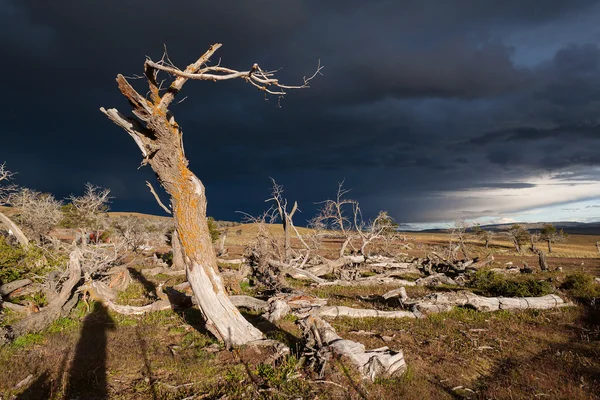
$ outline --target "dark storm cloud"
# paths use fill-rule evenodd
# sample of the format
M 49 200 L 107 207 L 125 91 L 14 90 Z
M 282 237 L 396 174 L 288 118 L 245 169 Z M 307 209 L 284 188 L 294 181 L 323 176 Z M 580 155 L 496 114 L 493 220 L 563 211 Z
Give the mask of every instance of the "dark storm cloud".
M 3 122 L 0 158 L 20 173 L 18 182 L 62 195 L 80 191 L 86 180 L 113 188 L 117 207 L 159 212 L 144 185 L 152 171 L 136 169 L 141 158 L 132 140 L 98 113 L 100 105 L 129 111 L 114 82 L 115 74 L 139 75 L 146 55 L 158 60 L 166 43 L 171 59 L 180 67 L 192 62 L 213 42 L 225 43 L 217 55 L 225 65 L 244 70 L 257 61 L 265 68 L 279 68 L 282 81 L 296 83 L 313 71 L 319 58 L 326 67 L 310 89 L 288 94 L 278 109 L 276 99 L 268 100 L 242 82 L 189 82 L 181 95 L 189 97 L 172 109 L 184 131 L 185 145 L 191 168 L 207 183 L 209 211 L 219 218 L 236 218 L 235 210 L 257 212 L 269 190 L 269 175 L 278 179 L 289 196 L 299 200 L 308 219 L 316 201 L 332 195 L 338 181 L 344 179 L 370 214 L 386 207 L 401 221 L 423 221 L 440 217 L 430 209 L 450 206 L 460 210 L 461 204 L 434 192 L 476 188 L 530 188 L 536 185 L 522 181 L 534 172 L 578 165 L 599 165 L 600 159 L 593 151 L 599 138 L 600 92 L 600 52 L 593 39 L 559 48 L 553 57 L 527 67 L 515 61 L 515 45 L 504 40 L 508 34 L 553 24 L 558 32 L 580 29 L 571 20 L 581 14 L 600 13 L 597 1 L 347 1 L 158 1 L 0 0 L 0 41 L 4 58 L 4 96 L 0 96 L 0 115 Z M 144 81 L 132 81 L 143 94 Z

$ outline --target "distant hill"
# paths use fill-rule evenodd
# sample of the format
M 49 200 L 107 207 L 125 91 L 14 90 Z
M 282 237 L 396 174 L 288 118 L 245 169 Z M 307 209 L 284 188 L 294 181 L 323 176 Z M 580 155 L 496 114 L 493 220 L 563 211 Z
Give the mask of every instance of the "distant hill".
M 569 234 L 577 234 L 600 235 L 600 222 L 587 223 L 563 221 L 561 222 L 552 222 L 553 225 Z M 527 223 L 523 222 L 514 222 L 516 223 L 498 224 L 482 225 L 481 229 L 497 232 L 508 230 L 513 225 L 517 224 L 530 231 L 540 230 L 546 222 Z M 446 232 L 448 229 L 428 229 L 421 232 Z

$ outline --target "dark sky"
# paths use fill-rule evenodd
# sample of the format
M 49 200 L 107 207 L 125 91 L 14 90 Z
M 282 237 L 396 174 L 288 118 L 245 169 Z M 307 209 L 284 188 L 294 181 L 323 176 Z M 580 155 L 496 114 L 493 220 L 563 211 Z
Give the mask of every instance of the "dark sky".
M 136 170 L 142 158 L 133 140 L 97 110 L 102 106 L 128 112 L 128 104 L 116 88 L 115 75 L 141 75 L 145 56 L 160 60 L 165 43 L 172 61 L 182 68 L 197 59 L 212 43 L 224 43 L 213 61 L 238 69 L 248 69 L 255 61 L 267 69 L 281 68 L 279 79 L 294 85 L 313 72 L 319 59 L 325 68 L 309 89 L 291 92 L 279 106 L 243 82 L 188 82 L 180 96 L 188 99 L 171 108 L 183 130 L 190 167 L 206 184 L 210 213 L 219 219 L 240 219 L 235 210 L 257 213 L 264 209 L 272 176 L 285 187 L 287 196 L 298 201 L 303 212 L 298 222 L 310 217 L 317 201 L 333 196 L 338 182 L 343 179 L 369 215 L 386 208 L 399 222 L 435 224 L 459 218 L 499 221 L 519 219 L 554 219 L 595 220 L 600 200 L 600 2 L 572 0 L 342 1 L 258 0 L 254 1 L 58 0 L 0 0 L 0 43 L 2 51 L 2 75 L 0 160 L 19 173 L 17 183 L 61 196 L 81 192 L 86 181 L 112 189 L 115 198 L 112 209 L 161 213 L 144 184 L 154 177 L 148 168 Z M 133 81 L 141 91 L 145 82 Z

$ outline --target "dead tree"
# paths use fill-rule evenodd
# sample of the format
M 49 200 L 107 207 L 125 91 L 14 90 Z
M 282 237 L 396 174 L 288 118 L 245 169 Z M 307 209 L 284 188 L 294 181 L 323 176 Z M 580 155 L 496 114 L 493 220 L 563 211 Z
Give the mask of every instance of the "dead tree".
M 338 190 L 335 199 L 329 199 L 321 202 L 322 206 L 316 216 L 310 221 L 310 225 L 322 228 L 327 228 L 338 232 L 344 241 L 340 249 L 339 257 L 344 258 L 347 247 L 351 247 L 352 253 L 365 256 L 367 246 L 376 240 L 381 238 L 382 234 L 394 228 L 394 222 L 387 212 L 381 211 L 373 221 L 366 221 L 363 217 L 362 211 L 358 201 L 346 198 L 349 190 L 343 188 L 343 182 L 338 184 Z M 360 247 L 355 246 L 356 241 L 360 241 Z
M 488 249 L 490 243 L 493 238 L 494 234 L 492 231 L 483 229 L 481 227 L 479 224 L 472 226 L 472 232 L 475 237 L 483 241 L 486 249 Z
M 321 70 L 320 65 L 312 77 L 305 79 L 301 86 L 285 86 L 273 77 L 275 72 L 264 71 L 256 63 L 248 71 L 240 71 L 220 66 L 209 66 L 208 62 L 222 44 L 215 44 L 195 62 L 183 70 L 172 65 L 165 56 L 159 63 L 147 59 L 144 65 L 144 72 L 149 88 L 149 99 L 138 93 L 121 74 L 117 75 L 117 83 L 120 90 L 130 103 L 135 117 L 127 117 L 115 109 L 100 109 L 109 119 L 122 128 L 133 138 L 143 155 L 142 165 L 150 165 L 162 186 L 170 196 L 171 206 L 184 258 L 188 278 L 200 309 L 207 321 L 207 325 L 221 339 L 232 345 L 240 345 L 264 338 L 262 333 L 248 322 L 230 301 L 218 271 L 217 260 L 209 232 L 206 217 L 206 195 L 204 185 L 189 169 L 183 146 L 182 131 L 169 110 L 170 105 L 188 80 L 219 81 L 235 79 L 242 79 L 266 94 L 283 96 L 286 89 L 307 88 L 309 82 Z M 160 72 L 167 73 L 171 80 L 169 87 L 163 93 L 158 76 Z
M 526 242 L 529 237 L 529 234 L 526 229 L 519 225 L 514 225 L 506 231 L 506 234 L 518 253 L 521 254 L 522 252 L 521 245 Z
M 339 232 L 344 241 L 340 250 L 340 257 L 344 256 L 346 248 L 350 245 L 354 252 L 356 250 L 352 243 L 353 235 L 349 234 L 352 228 L 352 223 L 344 209 L 348 207 L 354 207 L 355 201 L 350 199 L 345 198 L 345 195 L 351 191 L 343 188 L 343 181 L 338 184 L 338 190 L 335 199 L 329 199 L 321 202 L 322 206 L 318 213 L 311 222 L 312 225 L 330 229 Z
M 109 209 L 108 205 L 112 197 L 110 195 L 110 189 L 103 188 L 93 185 L 88 182 L 85 186 L 85 190 L 82 196 L 71 195 L 68 199 L 71 203 L 70 214 L 70 218 L 75 218 L 83 236 L 85 236 L 89 233 L 93 233 L 97 243 L 101 235 L 101 231 L 106 227 L 106 213 Z
M 291 238 L 293 229 L 295 230 L 293 223 L 293 217 L 298 208 L 297 202 L 294 202 L 292 209 L 288 212 L 288 201 L 283 196 L 283 186 L 277 184 L 275 180 L 271 177 L 272 185 L 272 197 L 266 200 L 265 202 L 274 202 L 278 214 L 283 226 L 284 232 L 284 258 L 283 262 L 288 263 L 292 260 L 292 255 Z
M 454 222 L 454 226 L 450 230 L 449 256 L 452 260 L 456 260 L 456 255 L 457 251 L 453 244 L 455 238 L 458 243 L 458 248 L 462 252 L 465 259 L 470 259 L 469 253 L 466 247 L 465 241 L 467 236 L 467 231 L 469 227 L 465 220 L 458 220 Z
M 53 195 L 46 193 L 42 193 L 26 188 L 22 188 L 10 194 L 7 202 L 18 210 L 18 215 L 17 219 L 19 222 L 38 243 L 43 244 L 49 231 L 59 223 L 62 217 L 60 209 L 62 205 L 61 201 L 55 199 Z

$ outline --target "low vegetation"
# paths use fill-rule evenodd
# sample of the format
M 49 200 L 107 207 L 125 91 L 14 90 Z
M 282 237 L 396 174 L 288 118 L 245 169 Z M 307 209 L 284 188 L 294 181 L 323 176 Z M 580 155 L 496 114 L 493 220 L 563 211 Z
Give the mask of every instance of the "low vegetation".
M 541 297 L 555 292 L 555 287 L 550 281 L 536 277 L 517 277 L 513 278 L 488 270 L 482 270 L 475 273 L 470 281 L 469 286 L 474 288 L 480 294 L 485 296 L 502 297 Z

